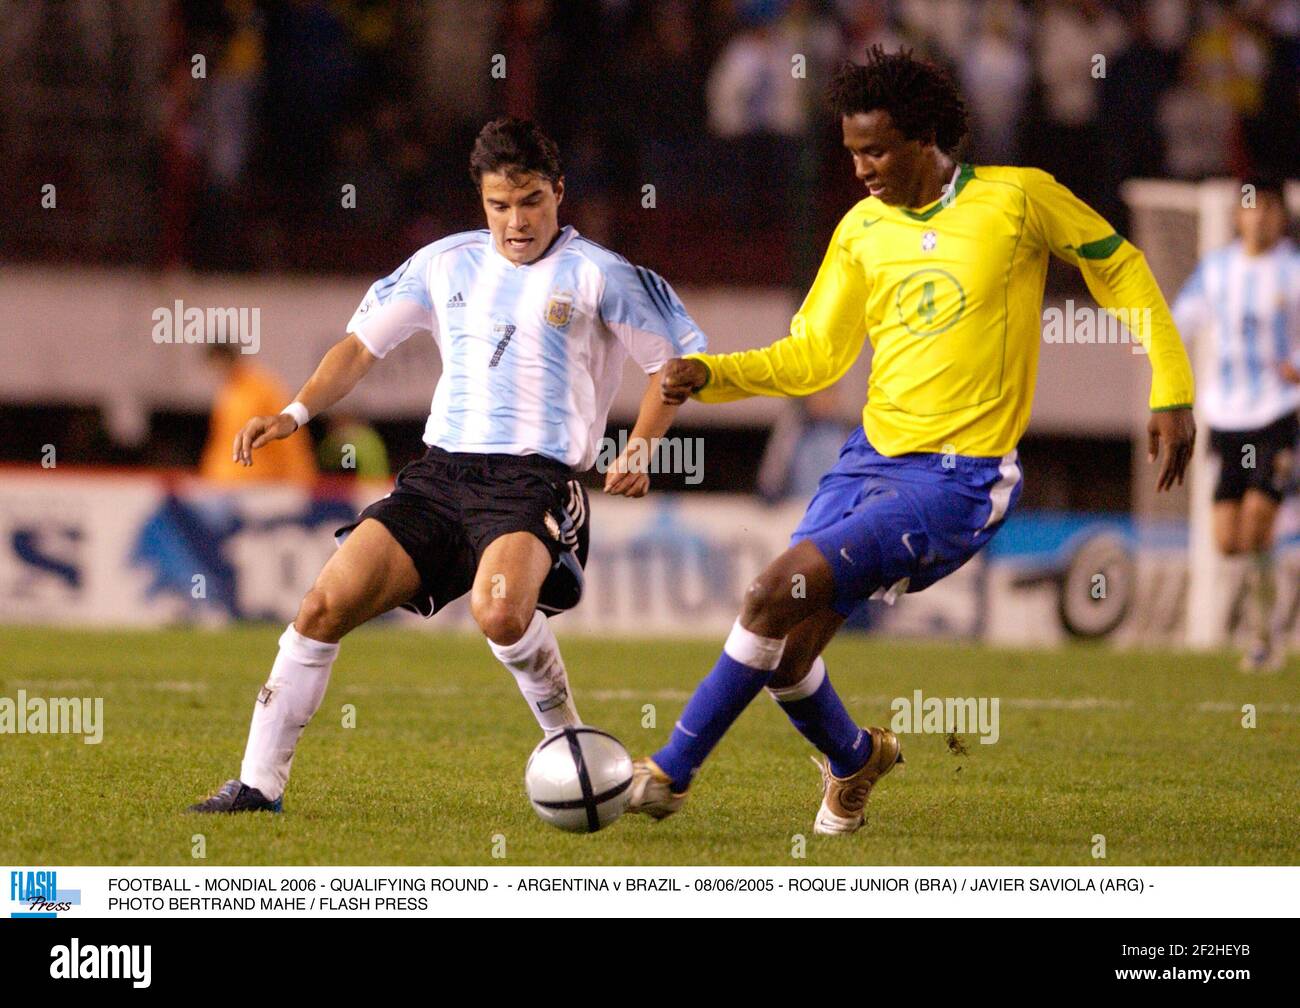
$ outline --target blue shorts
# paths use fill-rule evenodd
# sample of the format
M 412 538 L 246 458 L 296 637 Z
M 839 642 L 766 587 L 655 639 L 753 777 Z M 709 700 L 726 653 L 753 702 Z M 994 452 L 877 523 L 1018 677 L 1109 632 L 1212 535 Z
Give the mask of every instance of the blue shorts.
M 902 593 L 920 591 L 958 569 L 987 544 L 1017 502 L 1022 487 L 1022 471 L 1015 450 L 1000 458 L 920 453 L 889 457 L 878 454 L 859 427 L 845 442 L 836 465 L 823 477 L 790 543 L 811 541 L 831 565 L 836 583 L 832 609 L 847 617 L 864 598 L 882 598 L 891 603 Z

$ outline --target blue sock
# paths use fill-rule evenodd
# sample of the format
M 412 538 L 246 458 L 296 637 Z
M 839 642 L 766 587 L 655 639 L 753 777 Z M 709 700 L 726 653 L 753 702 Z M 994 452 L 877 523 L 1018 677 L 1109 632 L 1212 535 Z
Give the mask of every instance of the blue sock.
M 651 759 L 671 778 L 674 792 L 681 793 L 688 788 L 693 776 L 730 726 L 767 683 L 779 662 L 784 641 L 760 637 L 743 629 L 737 620 L 714 668 L 700 684 L 686 705 L 665 747 L 654 754 Z
M 841 778 L 849 776 L 861 768 L 870 757 L 872 749 L 871 734 L 857 725 L 834 690 L 823 661 L 819 656 L 803 681 L 785 689 L 770 690 L 797 730 L 828 758 L 832 774 Z

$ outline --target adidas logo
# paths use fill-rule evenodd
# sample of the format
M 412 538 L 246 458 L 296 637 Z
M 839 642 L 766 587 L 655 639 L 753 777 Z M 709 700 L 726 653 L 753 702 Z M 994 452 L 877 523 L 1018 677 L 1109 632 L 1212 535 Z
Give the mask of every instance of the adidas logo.
M 459 291 L 447 302 L 447 308 L 462 308 L 466 305 L 462 295 Z

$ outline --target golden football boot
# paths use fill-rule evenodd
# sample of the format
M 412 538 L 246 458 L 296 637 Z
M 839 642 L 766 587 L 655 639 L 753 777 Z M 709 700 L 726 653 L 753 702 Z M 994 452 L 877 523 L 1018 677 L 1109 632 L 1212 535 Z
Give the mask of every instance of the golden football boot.
M 831 772 L 828 759 L 812 757 L 822 774 L 824 791 L 823 800 L 814 824 L 814 833 L 824 835 L 852 834 L 865 824 L 864 807 L 877 781 L 903 761 L 898 736 L 891 730 L 871 727 L 867 729 L 871 734 L 872 748 L 871 755 L 861 769 L 846 778 L 837 778 Z
M 678 811 L 686 801 L 686 793 L 673 793 L 670 779 L 653 760 L 647 757 L 634 759 L 632 780 L 629 790 L 630 796 L 626 811 L 646 814 L 659 821 Z

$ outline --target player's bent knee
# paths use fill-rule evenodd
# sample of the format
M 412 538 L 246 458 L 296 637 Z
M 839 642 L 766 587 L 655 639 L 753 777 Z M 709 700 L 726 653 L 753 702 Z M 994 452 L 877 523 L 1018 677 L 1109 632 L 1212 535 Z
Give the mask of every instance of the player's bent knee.
M 326 590 L 314 587 L 303 597 L 294 625 L 298 633 L 309 639 L 329 643 L 335 643 L 350 630 L 348 614 Z
M 485 602 L 471 605 L 472 614 L 484 635 L 495 644 L 508 646 L 519 641 L 527 630 L 532 620 L 532 611 L 522 612 L 514 605 L 498 599 L 492 599 Z
M 748 586 L 745 592 L 742 604 L 742 620 L 761 616 L 766 614 L 771 606 L 774 593 L 776 589 L 776 579 L 769 576 L 765 572 L 754 579 Z
M 1247 552 L 1244 536 L 1240 537 L 1234 533 L 1232 536 L 1223 538 L 1219 543 L 1219 547 L 1220 551 L 1224 556 L 1233 557 L 1241 555 Z
M 798 620 L 798 608 L 791 581 L 779 572 L 769 569 L 756 577 L 749 585 L 742 604 L 741 623 L 747 629 L 764 636 L 783 636 Z

